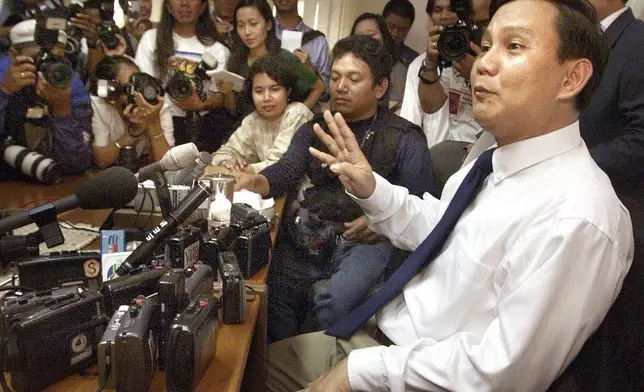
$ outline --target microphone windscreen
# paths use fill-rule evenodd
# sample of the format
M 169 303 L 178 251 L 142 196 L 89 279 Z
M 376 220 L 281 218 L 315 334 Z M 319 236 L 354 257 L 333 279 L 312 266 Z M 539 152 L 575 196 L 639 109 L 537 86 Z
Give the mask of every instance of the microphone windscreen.
M 134 174 L 129 170 L 123 167 L 111 167 L 82 185 L 76 190 L 75 194 L 78 199 L 80 208 L 89 210 L 119 208 L 124 206 L 136 197 L 138 189 L 138 182 Z
M 203 151 L 199 153 L 199 157 L 198 158 L 201 164 L 210 165 L 212 162 L 212 155 L 209 153 L 205 151 Z
M 199 153 L 198 149 L 194 143 L 187 143 L 172 148 L 165 153 L 160 162 L 161 166 L 167 171 L 179 170 L 193 165 Z

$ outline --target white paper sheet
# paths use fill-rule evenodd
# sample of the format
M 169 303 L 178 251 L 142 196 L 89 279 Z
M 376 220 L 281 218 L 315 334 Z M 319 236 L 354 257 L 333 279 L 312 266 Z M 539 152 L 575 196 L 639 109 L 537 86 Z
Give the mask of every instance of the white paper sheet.
M 304 33 L 297 31 L 284 30 L 282 34 L 281 48 L 292 52 L 296 49 L 301 48 L 302 44 L 302 38 Z
M 239 92 L 243 90 L 245 79 L 241 76 L 226 70 L 221 69 L 219 70 L 206 71 L 207 75 L 211 77 L 212 82 L 211 84 L 211 88 L 213 91 L 217 91 L 216 85 L 216 81 L 220 80 L 232 82 L 233 86 L 233 91 Z

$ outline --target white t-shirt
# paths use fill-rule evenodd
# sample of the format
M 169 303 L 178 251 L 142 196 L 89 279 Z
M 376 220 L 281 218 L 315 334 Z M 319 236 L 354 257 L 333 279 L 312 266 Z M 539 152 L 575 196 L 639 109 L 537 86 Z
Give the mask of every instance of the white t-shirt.
M 226 64 L 230 55 L 229 49 L 218 41 L 211 45 L 203 45 L 196 36 L 189 38 L 184 38 L 173 32 L 174 47 L 175 47 L 174 53 L 168 61 L 168 76 L 178 70 L 185 72 L 188 75 L 192 75 L 201 60 L 201 55 L 207 51 L 217 59 L 218 63 L 216 69 L 225 69 Z M 159 73 L 155 65 L 156 51 L 156 42 L 157 28 L 145 32 L 141 39 L 138 46 L 135 60 L 141 71 L 159 78 Z M 186 112 L 173 103 L 169 96 L 166 93 L 165 105 L 169 106 L 173 116 L 186 117 Z M 207 82 L 203 89 L 210 95 L 213 94 Z M 167 77 L 163 81 L 164 85 L 168 79 Z
M 471 91 L 464 78 L 454 75 L 451 67 L 443 69 L 440 82 L 448 98 L 443 106 L 436 113 L 428 114 L 423 112 L 418 93 L 419 80 L 418 73 L 426 54 L 422 52 L 410 65 L 408 70 L 400 116 L 422 127 L 428 141 L 428 148 L 444 140 L 463 141 L 472 143 L 476 142 L 476 134 L 480 132 L 481 128 L 473 118 L 472 109 L 472 96 Z
M 105 147 L 117 140 L 126 132 L 126 123 L 121 117 L 117 108 L 100 97 L 94 96 L 90 96 L 93 113 L 92 118 L 93 146 L 98 147 Z M 172 116 L 169 109 L 164 105 L 160 113 L 161 119 L 161 125 L 165 138 L 170 146 L 174 145 L 173 127 Z M 142 137 L 136 146 L 137 155 L 140 156 L 149 151 L 149 142 L 146 137 Z

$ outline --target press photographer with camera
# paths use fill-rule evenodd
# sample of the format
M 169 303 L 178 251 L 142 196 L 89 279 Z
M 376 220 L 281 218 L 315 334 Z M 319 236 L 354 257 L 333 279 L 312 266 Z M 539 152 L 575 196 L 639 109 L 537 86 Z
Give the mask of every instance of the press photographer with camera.
M 95 69 L 91 84 L 93 89 L 91 98 L 93 113 L 92 121 L 94 162 L 97 167 L 103 168 L 116 164 L 120 149 L 132 145 L 136 150 L 138 156 L 148 155 L 151 161 L 158 161 L 174 143 L 172 118 L 168 107 L 164 105 L 160 83 L 147 74 L 142 74 L 134 62 L 126 57 L 120 56 L 109 56 L 102 59 Z M 144 78 L 143 82 L 138 84 L 136 78 Z
M 401 112 L 401 116 L 421 126 L 427 138 L 429 147 L 446 140 L 460 143 L 463 156 L 467 145 L 475 142 L 481 128 L 474 120 L 472 114 L 472 98 L 469 82 L 469 77 L 476 54 L 481 52 L 477 43 L 489 18 L 490 0 L 428 0 L 426 10 L 434 25 L 430 28 L 426 51 L 413 61 L 409 67 Z M 462 162 L 462 157 L 457 158 Z
M 134 56 L 138 47 L 138 44 L 144 33 L 154 27 L 152 21 L 150 20 L 152 9 L 152 0 L 119 0 L 119 3 L 126 16 L 124 36 L 128 43 L 128 47 L 132 46 L 134 53 L 131 55 Z
M 92 160 L 90 147 L 85 143 L 85 136 L 91 135 L 91 108 L 88 95 L 78 75 L 70 69 L 64 55 L 66 36 L 65 32 L 53 30 L 55 43 L 49 47 L 42 47 L 36 43 L 36 20 L 27 20 L 14 26 L 11 31 L 12 46 L 8 54 L 0 59 L 0 136 L 2 140 L 10 136 L 16 141 L 30 150 L 37 150 L 58 162 L 65 174 L 81 173 L 89 168 Z
M 203 62 L 205 52 L 212 61 L 210 65 L 216 69 L 223 69 L 230 55 L 228 48 L 223 44 L 208 11 L 208 2 L 204 0 L 164 0 L 161 20 L 157 27 L 146 32 L 139 43 L 136 55 L 136 63 L 142 71 L 158 78 L 165 84 L 169 96 L 172 91 L 169 84 L 174 78 L 187 79 L 191 90 L 186 99 L 166 98 L 166 104 L 170 106 L 174 123 L 174 134 L 177 145 L 194 141 L 200 150 L 213 151 L 219 148 L 232 131 L 233 119 L 224 108 L 225 103 L 224 94 L 211 92 L 209 80 L 204 81 L 198 89 L 200 75 L 195 72 Z

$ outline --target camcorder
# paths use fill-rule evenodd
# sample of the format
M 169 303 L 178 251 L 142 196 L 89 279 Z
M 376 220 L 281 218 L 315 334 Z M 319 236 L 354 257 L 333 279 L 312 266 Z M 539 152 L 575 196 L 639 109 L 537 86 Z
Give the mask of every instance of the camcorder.
M 151 104 L 155 106 L 158 102 L 157 96 L 163 96 L 164 90 L 160 80 L 146 73 L 140 72 L 136 72 L 131 75 L 128 83 L 122 84 L 115 80 L 98 79 L 91 83 L 90 90 L 91 93 L 108 101 L 114 103 L 124 94 L 128 97 L 128 103 L 135 104 L 135 93 L 141 93 L 144 99 Z
M 215 356 L 216 348 L 216 338 L 218 323 L 218 306 L 215 297 L 211 294 L 207 295 L 201 294 L 188 303 L 184 311 L 174 319 L 169 329 L 169 338 L 167 350 L 166 377 L 166 387 L 168 392 L 183 392 L 194 391 Z
M 105 308 L 108 315 L 113 314 L 121 305 L 125 305 L 130 303 L 132 299 L 140 295 L 147 296 L 157 293 L 159 280 L 167 272 L 167 268 L 156 267 L 151 269 L 144 269 L 140 273 L 120 277 L 104 282 L 102 289 L 102 293 L 104 297 Z
M 171 268 L 187 268 L 197 263 L 200 259 L 201 230 L 193 227 L 188 227 L 179 231 L 177 234 L 166 239 L 165 244 L 165 259 Z
M 470 48 L 470 42 L 473 42 L 480 46 L 483 32 L 483 30 L 473 23 L 472 18 L 473 13 L 472 0 L 451 0 L 450 5 L 451 11 L 455 13 L 459 19 L 456 24 L 444 26 L 444 29 L 439 38 L 437 44 L 437 48 L 440 54 L 440 58 L 444 66 L 448 66 L 454 61 L 460 60 L 468 53 L 475 55 Z
M 219 275 L 222 282 L 222 294 L 221 299 L 222 319 L 225 324 L 239 324 L 244 322 L 246 311 L 246 300 L 247 298 L 244 278 L 237 261 L 237 258 L 233 252 L 222 252 L 219 256 Z
M 230 251 L 235 254 L 240 271 L 245 279 L 249 278 L 268 263 L 271 242 L 270 235 L 270 225 L 265 217 L 247 204 L 233 203 L 231 210 L 231 225 L 227 227 L 222 227 L 210 234 L 202 234 L 201 259 L 204 263 L 218 268 L 219 253 Z
M 101 286 L 102 281 L 101 266 L 100 261 L 101 257 L 100 252 L 90 251 L 85 252 L 73 251 L 67 251 L 65 252 L 52 252 L 52 254 L 35 257 L 17 262 L 17 268 L 20 284 L 38 290 L 46 290 L 53 287 L 74 286 L 82 286 L 88 289 L 99 291 Z
M 117 309 L 98 344 L 98 358 L 99 378 L 102 384 L 111 386 L 122 392 L 133 392 L 148 391 L 156 366 L 157 350 L 155 333 L 156 317 L 158 310 L 158 300 L 156 295 L 148 297 L 138 295 L 128 307 L 122 306 Z
M 166 361 L 166 351 L 169 327 L 176 316 L 198 295 L 213 295 L 213 287 L 214 273 L 210 266 L 199 263 L 186 269 L 173 269 L 165 273 L 159 282 L 158 296 L 160 304 L 159 337 L 159 369 L 163 371 Z
M 190 98 L 193 94 L 193 82 L 196 89 L 197 94 L 203 102 L 207 97 L 205 87 L 205 83 L 211 79 L 207 74 L 207 71 L 214 70 L 218 65 L 217 59 L 206 51 L 202 56 L 202 60 L 191 75 L 182 71 L 175 71 L 168 81 L 166 88 L 169 95 L 175 100 L 180 102 Z
M 2 369 L 11 373 L 11 382 L 13 389 L 24 392 L 38 391 L 72 374 L 83 370 L 96 360 L 97 346 L 107 323 L 102 302 L 102 295 L 98 292 L 77 287 L 70 287 L 41 293 L 29 294 L 4 301 L 2 309 L 2 327 L 1 331 L 3 360 Z

